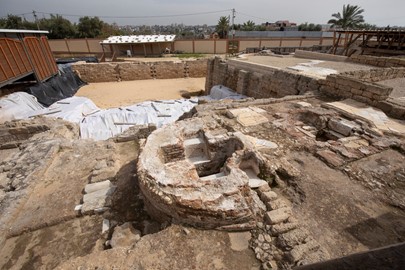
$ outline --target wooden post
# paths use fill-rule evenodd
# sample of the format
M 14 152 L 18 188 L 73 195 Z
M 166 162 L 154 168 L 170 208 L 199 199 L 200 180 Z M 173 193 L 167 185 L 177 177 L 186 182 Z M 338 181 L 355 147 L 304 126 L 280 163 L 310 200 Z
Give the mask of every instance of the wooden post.
M 146 51 L 146 47 L 145 43 L 143 43 L 144 53 L 145 58 L 147 55 Z
M 216 54 L 216 40 L 214 38 L 214 54 Z
M 195 52 L 195 41 L 193 38 L 192 43 L 192 48 L 194 54 Z
M 71 58 L 72 56 L 69 46 L 67 39 L 65 37 L 64 41 L 65 39 L 65 42 L 68 52 L 70 54 Z
M 91 53 L 89 45 L 88 40 L 86 37 L 85 39 L 88 51 L 88 53 Z

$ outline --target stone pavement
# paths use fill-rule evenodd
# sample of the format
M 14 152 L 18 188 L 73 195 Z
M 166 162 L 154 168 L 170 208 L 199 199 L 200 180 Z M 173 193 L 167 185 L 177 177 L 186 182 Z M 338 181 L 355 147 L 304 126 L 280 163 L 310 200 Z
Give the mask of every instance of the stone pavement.
M 380 130 L 384 132 L 393 133 L 404 135 L 405 133 L 405 121 L 398 120 L 388 117 L 385 113 L 378 109 L 374 108 L 362 103 L 355 101 L 351 99 L 346 99 L 346 100 L 327 103 L 323 106 L 334 109 L 344 114 L 348 114 L 357 118 L 365 120 L 373 124 Z

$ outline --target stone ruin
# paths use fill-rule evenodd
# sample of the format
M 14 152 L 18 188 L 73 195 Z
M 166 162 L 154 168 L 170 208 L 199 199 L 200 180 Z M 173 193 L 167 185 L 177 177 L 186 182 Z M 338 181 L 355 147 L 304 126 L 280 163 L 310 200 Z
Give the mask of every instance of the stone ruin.
M 152 134 L 144 145 L 138 163 L 138 174 L 140 186 L 147 202 L 148 212 L 161 221 L 167 220 L 208 229 L 244 230 L 253 228 L 265 209 L 257 194 L 252 189 L 268 184 L 257 175 L 263 175 L 268 168 L 261 155 L 257 150 L 252 137 L 246 136 L 239 132 L 229 132 L 224 129 L 211 130 L 208 123 L 198 117 L 179 122 L 158 130 Z M 274 148 L 278 146 L 268 141 L 263 141 L 261 147 Z

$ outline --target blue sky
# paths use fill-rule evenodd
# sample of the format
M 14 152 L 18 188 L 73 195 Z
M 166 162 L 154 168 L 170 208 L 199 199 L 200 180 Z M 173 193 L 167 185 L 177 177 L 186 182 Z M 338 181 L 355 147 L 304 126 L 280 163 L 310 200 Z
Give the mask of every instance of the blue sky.
M 180 23 L 189 24 L 202 24 L 215 25 L 220 16 L 227 16 L 231 14 L 231 9 L 235 7 L 236 13 L 235 23 L 242 23 L 248 20 L 252 20 L 257 23 L 272 22 L 279 20 L 288 20 L 299 23 L 310 22 L 324 24 L 331 18 L 331 14 L 340 11 L 344 4 L 360 5 L 365 10 L 364 15 L 366 22 L 380 26 L 395 25 L 405 26 L 405 0 L 373 0 L 343 1 L 337 0 L 333 1 L 321 0 L 239 0 L 205 0 L 201 1 L 191 0 L 138 0 L 134 1 L 126 0 L 70 0 L 66 1 L 54 0 L 0 0 L 0 16 L 5 16 L 9 13 L 16 14 L 28 13 L 23 16 L 32 21 L 32 10 L 37 10 L 39 17 L 48 16 L 39 12 L 58 14 L 98 16 L 110 23 L 115 22 L 121 25 L 129 24 L 134 25 L 147 24 L 145 25 Z M 117 18 L 120 17 L 159 16 L 211 12 L 218 11 L 219 12 L 187 16 L 140 18 Z M 77 21 L 78 16 L 63 16 L 73 21 Z M 109 16 L 114 18 L 101 17 Z

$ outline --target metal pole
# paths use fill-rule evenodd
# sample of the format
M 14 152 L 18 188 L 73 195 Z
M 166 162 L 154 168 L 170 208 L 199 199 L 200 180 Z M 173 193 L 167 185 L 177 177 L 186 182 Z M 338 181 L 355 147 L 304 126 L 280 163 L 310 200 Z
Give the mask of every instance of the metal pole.
M 40 30 L 39 24 L 37 18 L 36 11 L 32 10 L 34 11 L 32 12 L 35 20 L 36 26 L 37 24 L 37 29 Z

